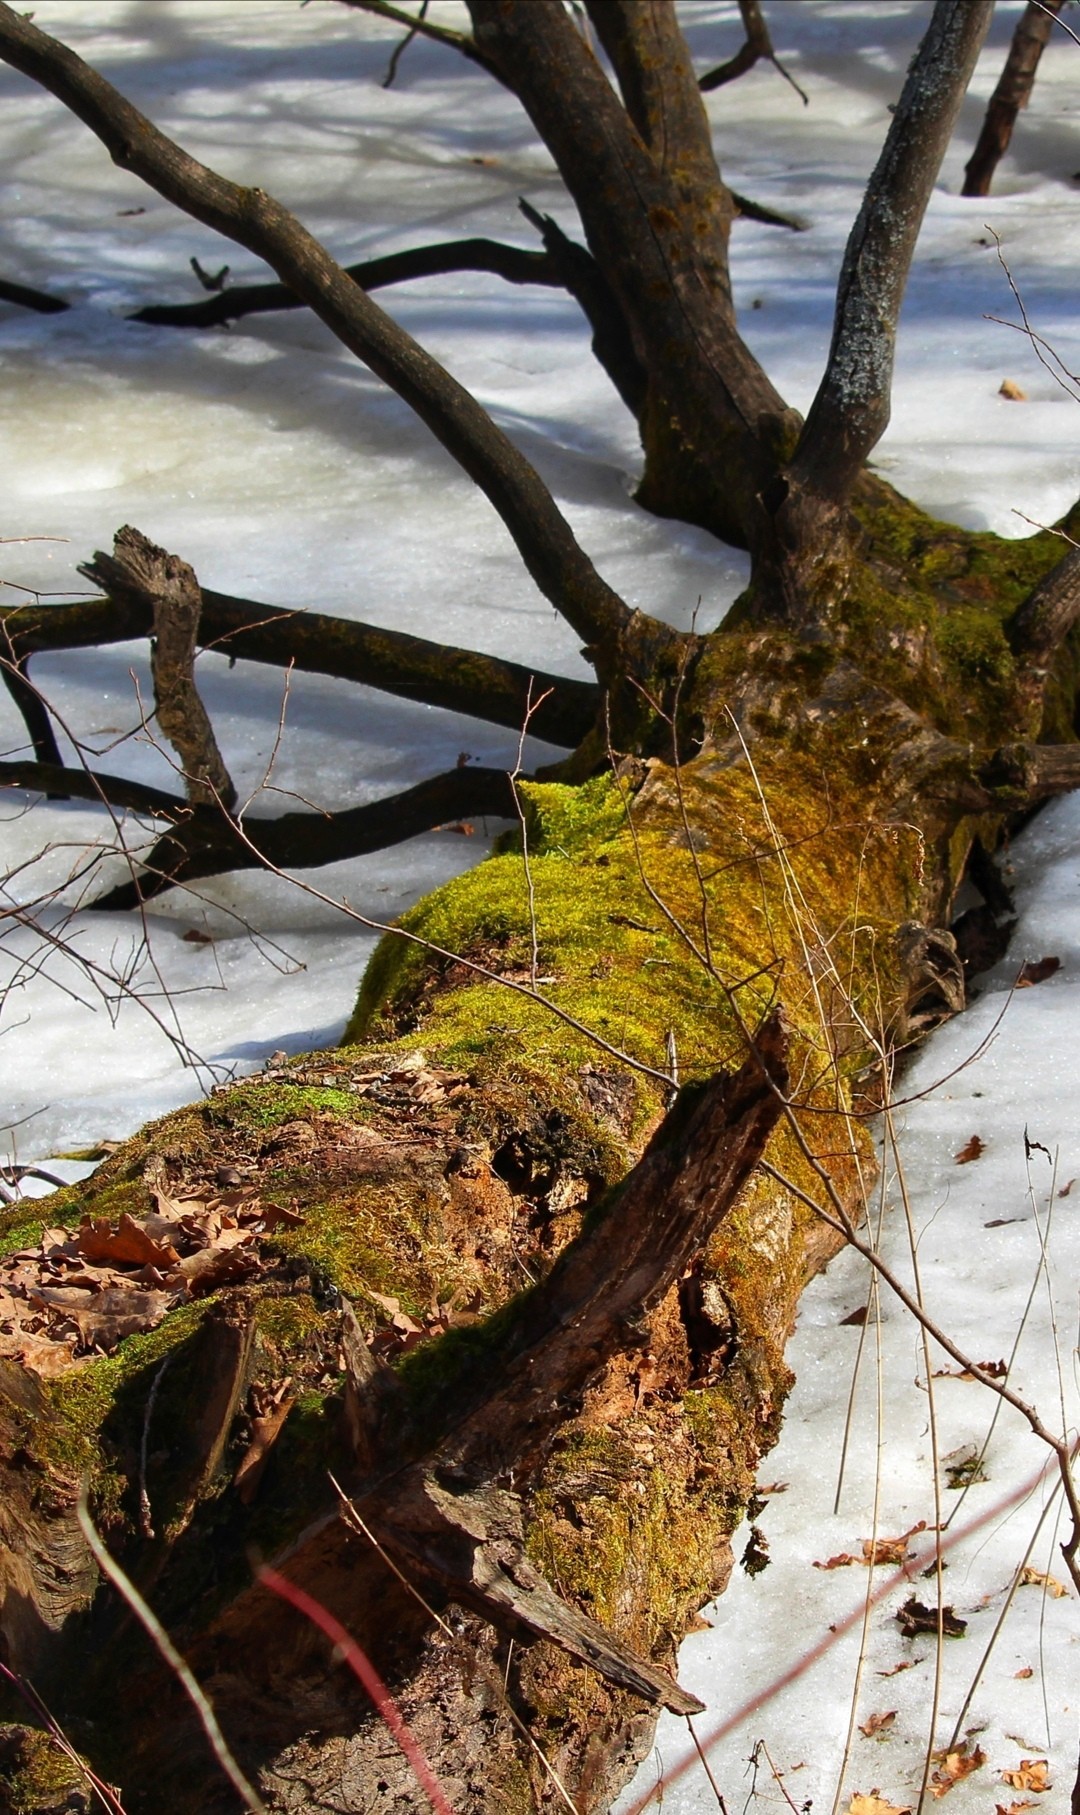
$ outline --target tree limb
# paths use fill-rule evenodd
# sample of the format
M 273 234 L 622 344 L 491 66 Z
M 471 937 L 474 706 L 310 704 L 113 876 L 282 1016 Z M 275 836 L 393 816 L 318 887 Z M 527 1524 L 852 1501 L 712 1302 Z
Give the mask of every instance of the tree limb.
M 527 220 L 542 234 L 546 255 L 558 274 L 560 283 L 579 305 L 592 330 L 592 351 L 631 413 L 638 418 L 644 406 L 647 378 L 616 296 L 592 254 L 567 236 L 550 215 L 542 215 L 522 197 L 518 205 Z
M 210 875 L 269 866 L 287 870 L 319 867 L 390 847 L 466 816 L 511 817 L 515 802 L 505 770 L 463 765 L 394 795 L 339 812 L 290 812 L 274 818 L 243 817 L 243 835 L 226 811 L 198 805 L 177 818 L 141 862 L 138 876 L 113 888 L 92 904 L 99 911 L 125 911 L 174 887 Z M 24 773 L 41 765 L 21 765 Z M 170 801 L 168 815 L 172 820 L 175 809 Z
M 513 246 L 482 237 L 407 249 L 342 268 L 365 292 L 430 276 L 462 271 L 488 271 L 510 283 L 564 287 L 564 280 L 551 254 Z M 189 304 L 144 306 L 127 318 L 144 324 L 199 328 L 222 324 L 254 314 L 300 309 L 309 305 L 284 284 L 237 285 Z
M 699 87 L 704 92 L 712 91 L 734 80 L 754 67 L 759 60 L 768 60 L 799 95 L 805 105 L 809 105 L 809 98 L 776 55 L 759 0 L 739 0 L 739 8 L 746 36 L 744 43 L 736 54 L 721 65 L 713 68 L 699 78 Z
M 528 0 L 528 4 L 504 5 L 501 0 L 469 0 L 476 38 L 497 61 L 547 146 L 579 210 L 588 247 L 611 286 L 649 383 L 642 427 L 648 462 L 640 497 L 647 507 L 667 510 L 662 469 L 682 473 L 677 461 L 707 443 L 709 475 L 702 477 L 713 531 L 745 546 L 754 521 L 760 480 L 755 470 L 762 418 L 780 418 L 786 406 L 737 331 L 727 269 L 727 236 L 733 208 L 707 144 L 707 123 L 672 7 L 645 0 L 637 7 L 619 0 L 595 8 L 597 31 L 625 50 L 625 67 L 641 73 L 639 118 L 656 143 L 647 142 L 559 0 Z M 653 53 L 660 55 L 681 96 L 665 131 L 646 65 Z
M 0 671 L 9 694 L 23 719 L 36 758 L 39 763 L 59 765 L 62 760 L 49 712 L 41 695 L 28 679 L 28 657 L 24 656 L 20 659 L 0 659 Z M 50 798 L 63 799 L 63 795 L 50 794 Z
M 0 0 L 0 55 L 51 92 L 94 131 L 119 166 L 136 174 L 184 211 L 265 259 L 332 331 L 418 414 L 457 462 L 483 490 L 507 526 L 536 585 L 588 644 L 606 678 L 618 670 L 618 638 L 633 616 L 626 605 L 598 575 L 538 474 L 472 396 L 356 286 L 314 237 L 283 206 L 259 188 L 244 188 L 221 177 L 180 149 L 72 51 L 37 28 Z
M 988 197 L 997 165 L 1008 149 L 1018 113 L 1028 103 L 1040 59 L 1064 0 L 1029 0 L 1014 32 L 1004 69 L 988 105 L 982 128 L 971 157 L 967 164 L 961 194 L 966 197 Z
M 338 0 L 342 5 L 405 25 L 411 35 L 420 35 L 453 49 L 478 65 L 501 82 L 506 79 L 470 35 L 437 24 L 421 16 L 409 13 L 387 0 Z
M 533 697 L 545 696 L 536 707 L 532 727 L 537 737 L 574 749 L 594 726 L 603 696 L 594 683 L 539 672 L 500 658 L 321 613 L 280 608 L 204 589 L 199 635 L 202 646 L 230 657 L 324 674 L 520 731 L 532 682 Z M 37 651 L 101 646 L 152 634 L 152 617 L 145 600 L 118 592 L 104 599 L 54 606 L 0 607 L 0 626 L 20 661 Z
M 994 0 L 935 0 L 934 13 L 912 64 L 883 147 L 847 245 L 838 288 L 832 340 L 827 366 L 788 472 L 790 484 L 836 505 L 846 500 L 866 460 L 888 424 L 897 319 L 919 230 L 961 103 L 990 22 Z
M 129 810 L 150 818 L 184 820 L 192 809 L 184 798 L 126 778 L 82 767 L 72 767 L 57 763 L 7 760 L 0 762 L 0 788 L 11 788 L 44 794 L 51 799 L 75 799 Z
M 71 306 L 67 301 L 50 295 L 33 288 L 6 280 L 0 279 L 0 301 L 27 308 L 36 312 L 47 314 L 67 311 Z

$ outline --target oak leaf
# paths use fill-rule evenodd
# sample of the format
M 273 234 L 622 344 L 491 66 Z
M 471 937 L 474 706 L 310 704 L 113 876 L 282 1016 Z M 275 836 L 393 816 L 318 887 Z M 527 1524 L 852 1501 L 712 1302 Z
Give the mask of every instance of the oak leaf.
M 938 1762 L 930 1781 L 931 1795 L 939 1799 L 948 1793 L 955 1784 L 986 1763 L 986 1755 L 977 1744 L 969 1751 L 966 1741 L 961 1747 L 933 1755 Z
M 912 1815 L 911 1805 L 894 1805 L 880 1795 L 876 1788 L 866 1794 L 860 1793 L 853 1793 L 845 1815 Z
M 1041 1793 L 1049 1790 L 1052 1786 L 1048 1778 L 1048 1761 L 1044 1759 L 1022 1759 L 1019 1767 L 1014 1770 L 1003 1770 L 1001 1774 L 1002 1781 L 1015 1789 Z

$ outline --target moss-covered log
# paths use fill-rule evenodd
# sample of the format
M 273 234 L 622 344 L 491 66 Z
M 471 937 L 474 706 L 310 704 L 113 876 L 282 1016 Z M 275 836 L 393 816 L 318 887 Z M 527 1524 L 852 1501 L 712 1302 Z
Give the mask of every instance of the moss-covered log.
M 964 962 L 948 923 L 966 869 L 994 919 L 1006 897 L 988 858 L 1007 819 L 1075 781 L 1080 588 L 1052 533 L 1014 544 L 936 524 L 864 469 L 888 414 L 893 336 L 915 233 L 990 10 L 986 0 L 937 0 L 847 252 L 827 371 L 805 426 L 738 334 L 726 258 L 732 210 L 674 8 L 655 0 L 586 0 L 614 66 L 619 92 L 558 0 L 470 0 L 476 42 L 443 32 L 520 96 L 577 204 L 646 455 L 639 499 L 751 549 L 752 584 L 717 633 L 683 638 L 628 607 L 599 576 L 523 453 L 275 200 L 221 178 L 163 135 L 100 76 L 0 0 L 0 52 L 88 123 L 120 165 L 253 252 L 422 417 L 499 510 L 540 589 L 582 637 L 604 694 L 560 683 L 545 733 L 577 748 L 557 771 L 517 784 L 523 826 L 490 860 L 411 910 L 368 967 L 345 1046 L 270 1069 L 146 1129 L 47 1206 L 48 1228 L 21 1205 L 0 1217 L 9 1302 L 0 1367 L 0 1626 L 8 1669 L 33 1679 L 129 1810 L 195 1815 L 235 1805 L 179 1690 L 115 1594 L 98 1586 L 74 1513 L 82 1479 L 99 1526 L 212 1695 L 229 1743 L 273 1810 L 416 1810 L 423 1793 L 325 1640 L 255 1578 L 260 1557 L 327 1604 L 368 1648 L 459 1810 L 603 1809 L 647 1746 L 657 1705 L 693 1706 L 669 1674 L 680 1634 L 731 1567 L 731 1544 L 790 1384 L 783 1351 L 801 1287 L 859 1215 L 875 1167 L 868 1124 L 894 1053 L 964 1003 Z M 315 666 L 515 723 L 525 671 L 322 620 L 307 626 L 207 592 L 204 607 L 241 654 Z M 6 617 L 15 656 L 117 634 L 131 601 Z M 35 1803 L 28 1741 L 13 1727 L 0 1741 L 0 1781 L 24 1811 L 50 1807 L 48 1773 Z
M 54 1699 L 133 1811 L 155 1807 L 165 1780 L 176 1812 L 232 1806 L 176 1690 L 111 1592 L 97 1591 L 72 1520 L 78 1481 L 88 1474 L 98 1521 L 211 1690 L 231 1743 L 274 1807 L 332 1808 L 344 1782 L 358 1807 L 416 1807 L 407 1767 L 314 1632 L 251 1580 L 251 1551 L 274 1560 L 351 1624 L 391 1681 L 459 1806 L 505 1809 L 543 1803 L 546 1776 L 510 1718 L 503 1692 L 584 1809 L 601 1809 L 647 1740 L 655 1691 L 621 1688 L 536 1632 L 547 1617 L 489 1606 L 461 1581 L 449 1634 L 409 1597 L 380 1555 L 339 1518 L 331 1470 L 415 1585 L 442 1607 L 453 1599 L 454 1572 L 415 1530 L 415 1482 L 450 1482 L 482 1558 L 491 1539 L 489 1492 L 511 1493 L 529 1569 L 649 1669 L 670 1667 L 677 1639 L 702 1601 L 722 1586 L 760 1457 L 776 1435 L 789 1378 L 782 1354 L 801 1286 L 838 1240 L 805 1200 L 857 1214 L 874 1166 L 867 1126 L 882 1054 L 960 1005 L 963 971 L 946 929 L 951 899 L 975 840 L 982 851 L 1039 769 L 972 739 L 983 722 L 1024 748 L 1063 731 L 1064 674 L 1038 705 L 1008 639 L 1059 553 L 1051 535 L 1012 545 L 944 528 L 881 493 L 830 638 L 754 625 L 749 597 L 723 633 L 682 646 L 681 677 L 641 676 L 652 698 L 665 683 L 677 709 L 643 728 L 640 755 L 596 773 L 520 784 L 525 832 L 411 911 L 369 965 L 344 1047 L 289 1063 L 155 1124 L 47 1207 L 51 1229 L 143 1219 L 164 1199 L 204 1205 L 227 1191 L 277 1208 L 240 1283 L 189 1297 L 153 1330 L 39 1382 L 9 1366 L 3 1382 L 7 1657 Z M 744 1068 L 778 1004 L 786 1017 L 788 1084 L 775 1084 L 767 1170 L 755 1171 L 645 1319 L 623 1317 L 564 1396 L 538 1390 L 534 1420 L 516 1426 L 497 1406 L 569 1243 L 614 1266 L 627 1173 L 649 1147 L 654 1168 L 676 1152 L 708 1079 Z M 29 1254 L 42 1234 L 25 1209 L 6 1212 L 5 1248 Z M 136 1669 L 152 1683 L 160 1720 L 117 1691 Z M 272 1432 L 251 1481 L 250 1449 L 260 1430 Z

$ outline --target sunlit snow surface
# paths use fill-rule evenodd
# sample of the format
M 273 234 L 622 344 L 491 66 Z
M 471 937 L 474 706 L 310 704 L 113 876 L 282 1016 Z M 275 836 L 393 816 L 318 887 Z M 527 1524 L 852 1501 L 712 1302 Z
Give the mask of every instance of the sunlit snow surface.
M 49 537 L 3 548 L 2 578 L 62 595 L 81 586 L 74 569 L 127 521 L 192 562 L 204 584 L 279 605 L 350 615 L 584 674 L 574 637 L 536 593 L 492 510 L 408 412 L 305 314 L 269 316 L 194 335 L 124 321 L 141 304 L 198 297 L 188 260 L 251 282 L 265 269 L 116 170 L 87 131 L 26 79 L 0 68 L 5 277 L 59 293 L 78 306 L 51 319 L 0 305 L 4 406 L 0 429 L 8 537 Z M 576 229 L 550 162 L 512 98 L 450 51 L 415 42 L 391 91 L 379 86 L 397 30 L 323 0 L 37 0 L 36 22 L 64 37 L 188 148 L 230 177 L 272 190 L 345 261 L 470 233 L 535 244 L 516 207 L 519 195 Z M 1076 1126 L 1080 811 L 1063 801 L 1018 840 L 1014 861 L 1022 920 L 1012 951 L 969 1014 L 934 1038 L 902 1086 L 909 1095 L 946 1076 L 939 1092 L 902 1110 L 903 1154 L 929 1308 L 979 1362 L 1008 1358 L 1036 1272 L 1048 1201 L 1064 1414 L 1043 1281 L 1038 1283 L 1012 1377 L 1052 1427 L 1074 1423 L 1080 1182 Z M 876 458 L 891 482 L 945 516 L 1012 535 L 1055 517 L 1080 493 L 1080 408 L 1059 390 L 1018 335 L 984 317 L 1017 315 L 992 239 L 995 231 L 1036 327 L 1077 371 L 1079 47 L 1054 43 L 990 202 L 961 201 L 958 182 L 1020 5 L 1001 5 L 919 246 L 899 340 L 893 422 Z M 245 874 L 152 905 L 137 986 L 202 1067 L 191 1071 L 145 1008 L 125 1005 L 115 1026 L 80 972 L 21 932 L 4 949 L 29 963 L 2 1004 L 3 1116 L 20 1159 L 120 1136 L 222 1075 L 339 1035 L 372 935 L 278 881 Z M 800 1380 L 764 1482 L 787 1481 L 760 1518 L 774 1562 L 753 1581 L 741 1573 L 681 1658 L 680 1678 L 709 1702 L 702 1738 L 824 1640 L 860 1601 L 865 1571 L 813 1568 L 872 1534 L 877 1349 L 882 1351 L 881 1534 L 934 1520 L 925 1365 L 911 1321 L 884 1302 L 880 1324 L 868 1323 L 840 1512 L 832 1514 L 845 1404 L 861 1330 L 841 1320 L 867 1299 L 864 1269 L 847 1257 L 806 1295 L 790 1356 Z M 775 37 L 811 106 L 766 67 L 708 98 L 724 169 L 735 189 L 807 220 L 806 234 L 738 224 L 733 282 L 749 339 L 789 401 L 807 407 L 828 345 L 832 289 L 847 232 L 927 10 L 906 0 L 791 0 L 770 10 Z M 576 306 L 555 294 L 465 274 L 380 291 L 376 299 L 467 383 L 537 465 L 601 571 L 631 603 L 680 625 L 713 625 L 745 581 L 745 561 L 693 529 L 650 519 L 626 503 L 639 463 L 634 427 L 594 360 Z M 934 1686 L 931 1640 L 904 1641 L 891 1614 L 913 1589 L 903 1585 L 874 1616 L 857 1717 L 897 1710 L 878 1739 L 854 1735 L 850 1764 L 840 1769 L 859 1638 L 849 1636 L 715 1748 L 712 1767 L 733 1815 L 752 1788 L 745 1759 L 763 1738 L 796 1808 L 873 1789 L 902 1806 L 917 1787 Z M 1077 1603 L 1023 1587 L 963 1725 L 977 1729 L 988 1762 L 949 1794 L 951 1810 L 1067 1805 L 1077 1746 Z M 303 675 L 292 680 L 266 811 L 303 799 L 331 808 L 404 788 L 470 754 L 488 764 L 513 762 L 512 734 Z M 169 763 L 136 729 L 149 689 L 144 647 L 38 659 L 33 676 L 105 768 L 171 787 Z M 1042 1488 L 949 1555 L 944 1592 L 969 1631 L 946 1647 L 936 1742 L 945 1743 L 1044 1501 Z M 481 854 L 483 827 L 472 840 L 445 831 L 311 878 L 380 921 Z M 283 694 L 280 676 L 208 655 L 198 675 L 240 789 L 257 788 L 273 752 Z M 3 806 L 3 868 L 52 852 L 8 886 L 21 902 L 81 869 L 101 816 L 75 805 L 30 813 Z M 991 1509 L 1041 1466 L 1045 1453 L 1009 1411 L 950 1529 Z M 993 1406 L 977 1384 L 945 1378 L 934 1383 L 940 1453 L 983 1439 Z M 739 41 L 736 6 L 703 0 L 681 10 L 699 67 L 723 60 Z M 66 932 L 103 967 L 140 961 L 141 928 L 86 912 Z M 994 1028 L 1021 958 L 1060 957 L 1057 975 L 1014 996 L 982 1057 L 948 1077 Z M 1054 1790 L 1036 1797 L 1000 1781 L 1023 1758 L 1049 1758 Z M 699 1768 L 666 1791 L 665 1808 L 703 1810 L 716 1802 Z M 1051 1512 L 1030 1562 L 1061 1577 Z M 4 697 L 0 730 L 5 755 L 19 751 L 25 734 Z M 658 1740 L 666 1765 L 685 1753 L 686 1730 L 663 1722 Z M 788 1807 L 762 1758 L 755 1807 Z M 886 1252 L 904 1270 L 904 1222 L 890 1209 Z M 977 1163 L 954 1162 L 973 1133 L 987 1144 Z M 1006 376 L 1028 392 L 1023 405 L 997 395 Z M 622 1806 L 641 1798 L 656 1773 L 648 1765 Z

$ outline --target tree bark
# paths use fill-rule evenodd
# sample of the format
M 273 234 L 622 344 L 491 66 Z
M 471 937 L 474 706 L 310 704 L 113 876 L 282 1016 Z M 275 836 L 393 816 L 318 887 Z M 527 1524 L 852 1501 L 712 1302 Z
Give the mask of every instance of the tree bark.
M 833 333 L 827 366 L 786 476 L 787 496 L 811 498 L 820 516 L 844 505 L 889 420 L 895 334 L 910 265 L 925 210 L 992 15 L 992 0 L 936 0 L 933 16 L 913 62 L 847 246 L 839 283 Z M 790 594 L 784 608 L 794 608 Z M 791 590 L 799 591 L 800 575 Z

